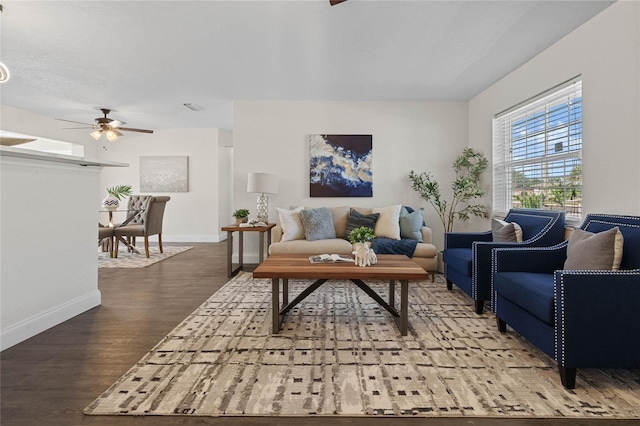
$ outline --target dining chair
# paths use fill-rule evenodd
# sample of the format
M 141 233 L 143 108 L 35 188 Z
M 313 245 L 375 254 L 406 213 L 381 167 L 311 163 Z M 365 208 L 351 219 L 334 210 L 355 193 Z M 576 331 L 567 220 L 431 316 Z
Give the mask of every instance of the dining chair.
M 99 233 L 98 240 L 98 245 L 103 247 L 103 252 L 105 247 L 109 251 L 110 257 L 114 257 L 114 228 L 105 226 L 99 224 L 98 229 Z
M 127 217 L 132 219 L 126 225 L 140 225 L 144 223 L 144 215 L 149 199 L 153 196 L 149 195 L 144 195 L 134 194 L 129 196 L 127 208 Z M 135 236 L 127 237 L 127 241 L 134 246 L 136 245 Z M 118 226 L 124 226 L 123 224 Z
M 122 237 L 133 238 L 135 242 L 135 237 L 144 237 L 144 244 L 146 257 L 149 258 L 149 236 L 158 235 L 158 243 L 160 252 L 163 253 L 162 238 L 162 233 L 163 219 L 166 203 L 170 200 L 170 196 L 145 196 L 146 200 L 139 200 L 143 205 L 141 207 L 139 217 L 134 218 L 129 224 L 115 228 L 114 232 L 115 238 L 115 256 L 117 257 L 120 239 Z

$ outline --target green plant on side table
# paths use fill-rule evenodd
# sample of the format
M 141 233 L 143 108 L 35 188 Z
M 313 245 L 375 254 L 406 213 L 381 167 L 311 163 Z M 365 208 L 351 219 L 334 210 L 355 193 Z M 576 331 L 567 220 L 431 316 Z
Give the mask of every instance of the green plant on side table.
M 245 223 L 248 221 L 249 211 L 248 209 L 238 209 L 233 212 L 232 216 L 236 219 L 236 224 Z
M 352 230 L 349 234 L 348 239 L 352 244 L 369 242 L 375 237 L 373 229 L 369 227 L 365 226 L 361 226 Z
M 488 217 L 487 207 L 482 204 L 468 204 L 471 200 L 485 196 L 487 191 L 481 186 L 481 176 L 488 166 L 488 161 L 484 154 L 471 148 L 465 148 L 452 165 L 455 171 L 455 178 L 451 185 L 453 195 L 450 202 L 444 199 L 438 182 L 430 172 L 417 173 L 412 170 L 409 175 L 412 189 L 419 193 L 421 197 L 432 205 L 436 211 L 443 225 L 445 232 L 453 232 L 455 220 L 466 221 L 472 216 L 481 217 Z

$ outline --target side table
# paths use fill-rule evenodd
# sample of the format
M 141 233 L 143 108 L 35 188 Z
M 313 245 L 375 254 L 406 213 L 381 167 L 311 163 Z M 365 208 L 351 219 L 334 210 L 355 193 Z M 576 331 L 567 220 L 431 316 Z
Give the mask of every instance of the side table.
M 243 259 L 243 232 L 259 232 L 259 262 L 261 263 L 264 259 L 264 235 L 267 234 L 267 249 L 271 242 L 271 229 L 275 227 L 275 223 L 271 223 L 264 226 L 242 226 L 235 224 L 225 226 L 220 229 L 227 232 L 227 266 L 228 278 L 234 275 L 238 272 L 243 269 L 244 264 Z M 239 257 L 238 258 L 239 265 L 234 270 L 232 265 L 233 245 L 233 232 L 238 232 Z

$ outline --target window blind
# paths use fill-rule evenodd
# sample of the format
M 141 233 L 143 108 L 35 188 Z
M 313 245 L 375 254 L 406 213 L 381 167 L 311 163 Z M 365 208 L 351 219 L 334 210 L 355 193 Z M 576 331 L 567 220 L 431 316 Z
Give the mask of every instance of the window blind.
M 494 214 L 503 215 L 511 208 L 534 208 L 565 211 L 568 218 L 580 219 L 582 212 L 582 86 L 581 81 L 578 77 L 515 106 L 497 115 L 493 121 L 493 202 Z

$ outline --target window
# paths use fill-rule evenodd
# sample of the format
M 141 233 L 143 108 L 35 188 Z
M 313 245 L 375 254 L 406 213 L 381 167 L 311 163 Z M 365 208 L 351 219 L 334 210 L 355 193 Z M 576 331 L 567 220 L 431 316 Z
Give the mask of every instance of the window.
M 531 208 L 566 211 L 567 220 L 581 221 L 582 207 L 582 105 L 581 80 L 576 78 L 551 90 L 524 102 L 496 116 L 493 122 L 493 205 L 495 214 L 506 214 L 510 208 Z

